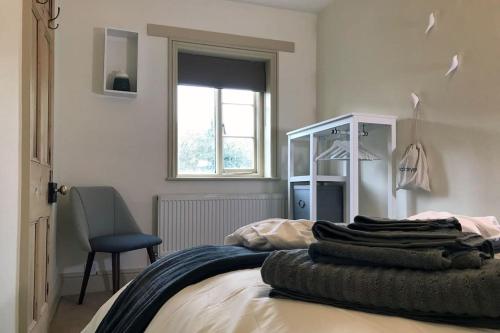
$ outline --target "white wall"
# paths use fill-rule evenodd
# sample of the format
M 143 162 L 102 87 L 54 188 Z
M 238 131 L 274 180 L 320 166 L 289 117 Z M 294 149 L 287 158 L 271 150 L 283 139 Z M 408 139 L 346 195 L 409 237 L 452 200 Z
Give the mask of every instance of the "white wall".
M 21 102 L 21 63 L 22 1 L 2 1 L 0 5 L 1 9 L 0 14 L 0 120 L 1 125 L 0 138 L 0 182 L 2 189 L 0 196 L 0 254 L 0 266 L 2 270 L 0 277 L 0 332 L 16 332 L 17 293 L 18 233 L 20 198 L 20 124 Z
M 61 28 L 57 30 L 55 94 L 55 171 L 58 182 L 70 185 L 110 184 L 121 192 L 144 232 L 152 232 L 155 223 L 154 208 L 154 196 L 161 193 L 227 193 L 284 191 L 284 181 L 166 181 L 167 61 L 167 44 L 165 39 L 146 36 L 146 23 L 154 23 L 196 29 L 291 41 L 296 42 L 296 53 L 281 53 L 279 61 L 279 154 L 281 177 L 286 180 L 286 139 L 284 132 L 315 122 L 316 89 L 316 15 L 220 0 L 111 0 L 66 1 L 62 2 Z M 135 99 L 109 97 L 98 94 L 102 62 L 101 29 L 107 26 L 140 31 L 139 62 L 139 93 Z M 65 272 L 82 271 L 86 255 L 78 249 L 74 232 L 65 226 L 60 232 L 62 241 L 57 251 L 62 255 L 59 262 Z M 122 264 L 124 268 L 143 267 L 146 263 L 145 251 L 137 251 L 123 255 Z
M 422 96 L 422 141 L 426 149 L 430 163 L 432 194 L 418 192 L 410 198 L 409 212 L 433 209 L 475 215 L 500 215 L 500 171 L 498 173 L 500 138 L 500 3 L 495 0 L 479 0 L 473 1 L 451 0 L 442 1 L 430 0 L 407 1 L 395 0 L 334 0 L 327 10 L 321 13 L 318 20 L 318 118 L 323 119 L 351 112 L 393 114 L 400 117 L 398 132 L 398 158 L 411 138 L 410 119 L 412 113 L 409 94 L 414 90 Z M 443 77 L 455 52 L 460 52 L 463 64 L 457 73 L 449 78 Z M 437 11 L 437 26 L 428 37 L 424 35 L 430 11 Z

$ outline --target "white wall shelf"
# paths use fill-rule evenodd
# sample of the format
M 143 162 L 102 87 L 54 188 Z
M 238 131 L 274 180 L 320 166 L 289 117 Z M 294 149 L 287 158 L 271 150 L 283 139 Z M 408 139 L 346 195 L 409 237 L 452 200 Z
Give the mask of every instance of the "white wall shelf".
M 395 195 L 393 165 L 393 155 L 396 148 L 396 117 L 383 115 L 353 113 L 328 120 L 298 129 L 287 133 L 288 137 L 288 214 L 289 218 L 294 218 L 294 187 L 299 183 L 308 183 L 309 189 L 309 196 L 308 203 L 310 220 L 318 220 L 317 206 L 318 185 L 322 183 L 341 184 L 345 190 L 344 195 L 344 222 L 348 223 L 353 221 L 354 217 L 360 213 L 369 215 L 374 214 L 381 216 L 394 217 L 396 196 Z M 317 156 L 328 147 L 329 141 L 340 140 L 333 137 L 332 129 L 340 129 L 345 137 L 344 141 L 348 141 L 349 157 L 342 160 L 316 160 Z M 375 161 L 361 162 L 359 152 L 361 143 L 375 150 L 380 158 Z M 360 131 L 364 130 L 365 126 L 374 132 L 366 136 L 360 136 Z
M 319 175 L 316 177 L 316 181 L 321 182 L 335 182 L 344 183 L 348 180 L 346 176 L 337 176 L 323 175 Z M 301 182 L 308 182 L 312 179 L 311 178 L 310 176 L 293 176 L 295 177 L 290 177 L 289 181 L 292 183 Z
M 103 92 L 107 95 L 125 97 L 136 97 L 138 90 L 138 50 L 139 36 L 138 32 L 112 28 L 105 28 L 104 62 L 103 85 Z M 116 73 L 123 72 L 128 75 L 130 83 L 130 91 L 113 90 L 113 85 Z
M 319 182 L 331 182 L 346 183 L 347 181 L 347 177 L 345 176 L 334 176 L 322 175 L 318 175 L 315 179 Z
M 295 183 L 296 182 L 309 182 L 310 180 L 310 176 L 294 176 L 289 178 L 289 182 Z

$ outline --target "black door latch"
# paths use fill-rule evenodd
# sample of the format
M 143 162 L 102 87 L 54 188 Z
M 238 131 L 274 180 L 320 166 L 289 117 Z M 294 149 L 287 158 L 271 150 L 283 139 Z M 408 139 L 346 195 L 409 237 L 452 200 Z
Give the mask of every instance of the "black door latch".
M 58 184 L 53 182 L 49 182 L 48 185 L 48 204 L 52 204 L 57 202 L 58 193 L 62 194 L 60 195 L 65 195 L 68 191 L 68 187 L 64 185 L 63 185 L 58 188 Z

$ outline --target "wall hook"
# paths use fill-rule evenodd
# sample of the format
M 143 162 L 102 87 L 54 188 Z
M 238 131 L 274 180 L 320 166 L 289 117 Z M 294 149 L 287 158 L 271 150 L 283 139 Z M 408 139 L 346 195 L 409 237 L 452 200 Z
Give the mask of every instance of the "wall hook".
M 50 0 L 43 1 L 45 2 L 38 0 L 36 0 L 37 3 L 43 5 L 48 3 L 49 1 Z
M 48 27 L 53 30 L 57 29 L 59 26 L 59 24 L 57 24 L 54 26 L 52 26 L 52 22 L 56 20 L 59 17 L 60 13 L 60 7 L 57 8 L 57 13 L 55 17 L 50 18 L 48 21 Z

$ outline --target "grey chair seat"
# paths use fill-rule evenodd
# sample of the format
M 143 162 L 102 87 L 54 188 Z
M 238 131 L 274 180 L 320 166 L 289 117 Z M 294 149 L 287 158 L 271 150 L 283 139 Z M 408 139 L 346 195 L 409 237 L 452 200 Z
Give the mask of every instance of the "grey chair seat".
M 109 235 L 100 236 L 89 239 L 92 250 L 96 252 L 104 252 L 115 253 L 124 252 L 156 246 L 162 242 L 162 240 L 155 236 L 146 234 L 138 233 L 133 234 Z

